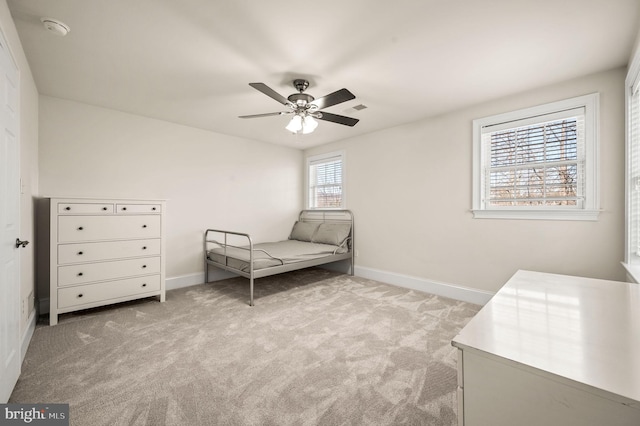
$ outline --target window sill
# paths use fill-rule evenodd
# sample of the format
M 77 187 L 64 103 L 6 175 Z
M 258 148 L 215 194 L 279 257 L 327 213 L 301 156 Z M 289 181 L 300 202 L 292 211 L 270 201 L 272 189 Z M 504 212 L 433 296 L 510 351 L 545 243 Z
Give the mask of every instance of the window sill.
M 597 221 L 600 211 L 598 210 L 577 210 L 573 211 L 565 210 L 519 210 L 496 209 L 494 210 L 472 210 L 473 217 L 477 219 L 511 219 L 534 220 L 560 220 L 583 221 Z

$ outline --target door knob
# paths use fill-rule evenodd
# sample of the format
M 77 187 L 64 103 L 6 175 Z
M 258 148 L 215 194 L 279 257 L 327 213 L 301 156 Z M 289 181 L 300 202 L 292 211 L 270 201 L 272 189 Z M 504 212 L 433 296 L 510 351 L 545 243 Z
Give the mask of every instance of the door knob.
M 26 247 L 29 243 L 29 241 L 23 241 L 18 238 L 16 238 L 16 248 L 18 248 L 22 247 L 22 248 Z

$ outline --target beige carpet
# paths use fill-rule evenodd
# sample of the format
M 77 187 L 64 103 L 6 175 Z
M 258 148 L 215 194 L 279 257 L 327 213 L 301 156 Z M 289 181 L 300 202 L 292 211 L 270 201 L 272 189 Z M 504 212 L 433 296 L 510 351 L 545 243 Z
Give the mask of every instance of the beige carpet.
M 37 327 L 25 359 L 21 376 L 9 403 L 70 403 L 71 425 L 418 425 L 456 425 L 456 353 L 449 341 L 478 310 L 478 306 L 387 285 L 365 279 L 314 268 L 256 280 L 256 307 L 248 307 L 248 280 L 241 277 L 167 292 L 166 304 L 150 299 L 61 316 L 58 326 L 41 325 Z

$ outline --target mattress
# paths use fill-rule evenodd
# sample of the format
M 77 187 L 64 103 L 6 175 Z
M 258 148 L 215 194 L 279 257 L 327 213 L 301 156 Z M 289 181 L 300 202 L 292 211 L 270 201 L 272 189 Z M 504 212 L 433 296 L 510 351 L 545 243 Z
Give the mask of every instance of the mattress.
M 254 270 L 261 269 L 314 259 L 348 252 L 347 248 L 333 245 L 292 240 L 283 240 L 285 241 L 254 244 L 254 253 L 253 260 Z M 209 260 L 249 273 L 250 272 L 249 263 L 250 259 L 249 252 L 249 245 L 241 248 L 231 247 L 226 248 L 227 260 L 225 264 L 225 250 L 222 246 L 208 251 L 207 256 Z

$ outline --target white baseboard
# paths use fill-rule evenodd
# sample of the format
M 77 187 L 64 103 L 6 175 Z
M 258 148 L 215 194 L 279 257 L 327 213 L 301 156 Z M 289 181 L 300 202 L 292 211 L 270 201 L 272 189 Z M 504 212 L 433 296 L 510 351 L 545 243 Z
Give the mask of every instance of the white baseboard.
M 354 275 L 402 287 L 476 304 L 484 306 L 496 293 L 424 279 L 355 265 Z M 205 272 L 166 278 L 166 291 L 205 283 L 205 274 Z M 238 276 L 230 272 L 212 268 L 209 272 L 209 282 L 230 278 Z M 350 262 L 335 262 L 335 264 L 328 264 L 321 267 L 344 273 L 349 273 Z M 39 313 L 44 314 L 49 313 L 49 298 L 39 299 Z M 35 329 L 35 316 L 33 323 Z
M 424 279 L 371 268 L 355 266 L 355 271 L 354 275 L 406 288 L 479 305 L 485 305 L 496 293 Z M 166 279 L 166 290 L 176 289 L 204 283 L 205 277 L 203 272 Z M 238 276 L 227 271 L 212 268 L 209 272 L 209 282 L 225 279 Z M 343 273 L 349 273 L 350 261 L 344 261 L 324 265 L 320 267 Z
M 37 315 L 37 310 L 34 309 L 31 314 L 28 320 L 27 327 L 22 337 L 21 348 L 21 361 L 24 361 L 27 351 L 29 345 L 35 330 Z
M 204 283 L 204 273 L 196 273 L 192 274 L 174 277 L 166 278 L 165 285 L 166 290 L 170 290 L 182 288 L 200 284 Z
M 205 283 L 205 275 L 203 271 L 202 273 L 197 273 L 174 277 L 166 278 L 166 290 L 176 289 Z M 225 270 L 211 268 L 209 272 L 209 282 L 211 282 L 234 277 L 239 276 Z
M 484 305 L 493 297 L 495 293 L 476 289 L 428 280 L 421 278 L 404 275 L 365 267 L 355 265 L 355 275 L 361 277 L 371 279 L 401 287 L 462 301 L 480 305 Z

